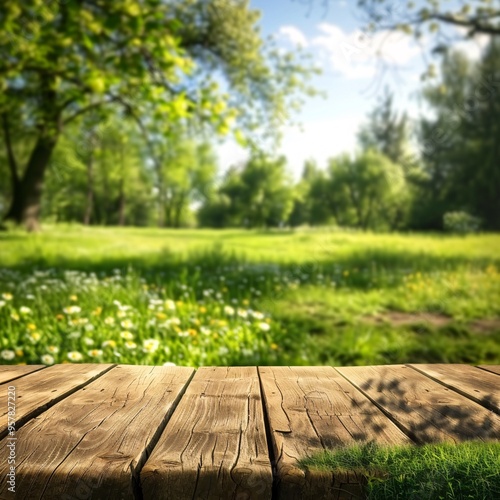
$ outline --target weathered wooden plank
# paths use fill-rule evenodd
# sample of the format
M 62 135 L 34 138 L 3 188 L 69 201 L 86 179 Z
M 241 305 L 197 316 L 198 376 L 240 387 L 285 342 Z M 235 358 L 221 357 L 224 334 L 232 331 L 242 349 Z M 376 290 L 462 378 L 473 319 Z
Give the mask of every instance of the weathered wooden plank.
M 268 453 L 257 371 L 256 367 L 230 367 L 210 368 L 199 368 L 140 474 L 144 500 L 225 499 L 271 499 L 272 472 Z
M 500 365 L 479 365 L 478 367 L 481 369 L 488 371 L 495 374 L 500 375 Z
M 445 441 L 461 441 L 473 439 L 487 440 L 500 438 L 500 417 L 477 403 L 451 390 L 408 366 L 396 365 L 392 366 L 348 367 L 336 369 L 361 390 L 415 440 L 422 443 Z
M 120 365 L 85 387 L 69 396 L 52 408 L 28 423 L 17 433 L 18 463 L 16 471 L 16 498 L 61 499 L 67 500 L 80 498 L 133 499 L 139 471 L 160 435 L 166 423 L 194 372 L 192 368 L 176 367 L 130 366 Z M 0 498 L 7 494 L 3 480 L 0 487 Z M 4 463 L 0 467 L 0 474 L 5 478 Z
M 497 375 L 491 373 L 472 366 L 460 364 L 411 364 L 410 366 L 427 376 L 467 397 L 500 415 L 500 381 Z
M 359 498 L 361 494 L 360 479 L 353 474 L 347 474 L 342 477 L 333 477 L 329 472 L 305 471 L 297 467 L 297 460 L 324 449 L 331 449 L 340 446 L 373 440 L 382 444 L 402 444 L 412 442 L 381 411 L 331 367 L 259 367 L 264 399 L 276 464 L 279 498 L 286 499 L 318 499 L 322 498 L 341 499 Z
M 47 409 L 68 395 L 84 386 L 110 369 L 115 365 L 109 364 L 59 364 L 26 375 L 16 381 L 16 425 L 18 429 L 29 420 Z M 7 421 L 5 417 L 7 413 L 7 404 L 0 408 L 0 439 L 7 435 Z
M 45 365 L 0 365 L 0 384 L 2 384 L 21 377 L 28 374 L 45 368 Z

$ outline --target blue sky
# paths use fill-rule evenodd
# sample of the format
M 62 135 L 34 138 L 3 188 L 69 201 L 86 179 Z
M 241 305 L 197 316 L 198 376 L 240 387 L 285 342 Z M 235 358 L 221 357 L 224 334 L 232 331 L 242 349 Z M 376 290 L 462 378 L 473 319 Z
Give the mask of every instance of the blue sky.
M 397 32 L 380 32 L 375 35 L 362 37 L 363 21 L 355 0 L 257 0 L 251 0 L 251 7 L 262 12 L 260 24 L 262 36 L 275 35 L 281 47 L 293 51 L 298 45 L 312 53 L 316 64 L 322 67 L 323 73 L 311 82 L 314 87 L 327 93 L 327 99 L 319 97 L 308 99 L 301 112 L 294 117 L 303 124 L 303 133 L 296 127 L 285 127 L 281 153 L 287 155 L 289 168 L 296 179 L 300 175 L 305 159 L 315 158 L 320 166 L 326 166 L 326 159 L 344 152 L 353 153 L 356 147 L 356 132 L 376 103 L 386 85 L 394 92 L 397 107 L 415 119 L 423 110 L 418 99 L 418 91 L 421 87 L 420 77 L 429 61 L 423 56 L 432 45 L 429 36 L 418 45 L 412 38 Z M 219 162 L 222 170 L 246 158 L 246 153 L 233 142 L 228 140 L 219 150 Z M 485 40 L 461 44 L 471 57 L 478 57 Z

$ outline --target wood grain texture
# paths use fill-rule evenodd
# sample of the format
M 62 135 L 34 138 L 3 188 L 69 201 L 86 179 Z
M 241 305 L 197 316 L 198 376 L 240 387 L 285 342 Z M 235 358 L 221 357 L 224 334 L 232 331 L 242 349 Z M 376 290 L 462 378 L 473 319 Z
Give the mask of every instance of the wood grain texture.
M 500 415 L 500 381 L 497 375 L 491 373 L 469 365 L 449 364 L 411 364 L 410 366 L 416 370 L 480 404 L 486 408 Z
M 490 372 L 495 374 L 500 375 L 500 365 L 480 365 L 479 368 Z
M 183 500 L 256 499 L 263 500 L 271 498 L 272 472 L 268 453 L 257 371 L 255 367 L 210 368 L 199 368 L 141 473 L 141 483 L 144 500 Z
M 29 420 L 52 406 L 65 397 L 81 388 L 103 374 L 115 365 L 109 364 L 59 364 L 26 375 L 16 381 L 16 425 L 18 429 Z M 6 436 L 7 432 L 7 406 L 3 405 L 0 409 L 0 439 Z
M 457 442 L 467 440 L 491 440 L 500 439 L 500 417 L 472 400 L 455 392 L 408 366 L 395 365 L 393 366 L 349 367 L 335 369 L 362 391 L 416 441 L 422 443 L 449 441 Z
M 296 461 L 319 451 L 345 445 L 373 440 L 383 444 L 402 444 L 412 442 L 381 411 L 331 367 L 259 367 L 264 399 L 276 464 L 278 483 L 278 499 L 343 499 L 358 498 L 361 494 L 360 479 L 353 474 L 333 477 L 331 473 L 301 470 Z
M 139 471 L 160 435 L 168 419 L 194 372 L 191 368 L 175 367 L 128 366 L 120 365 L 26 424 L 17 434 L 18 454 L 16 498 L 48 499 L 104 498 L 110 500 L 133 499 Z M 0 499 L 6 494 L 4 481 L 0 487 Z M 0 467 L 1 475 L 5 476 L 2 463 Z
M 0 365 L 0 384 L 6 383 L 21 377 L 28 374 L 45 368 L 45 365 Z

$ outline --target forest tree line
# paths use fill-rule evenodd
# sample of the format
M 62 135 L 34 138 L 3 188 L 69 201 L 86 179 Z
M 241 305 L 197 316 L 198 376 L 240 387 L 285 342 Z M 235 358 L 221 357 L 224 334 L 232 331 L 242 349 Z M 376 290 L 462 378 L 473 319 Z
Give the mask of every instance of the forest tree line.
M 358 134 L 358 151 L 352 156 L 346 154 L 331 158 L 326 165 L 318 165 L 313 159 L 305 163 L 300 180 L 294 182 L 284 157 L 273 156 L 255 148 L 246 162 L 230 166 L 221 177 L 213 142 L 179 126 L 160 141 L 163 152 L 160 163 L 152 161 L 150 148 L 133 122 L 112 116 L 105 120 L 92 120 L 92 114 L 75 123 L 65 131 L 53 154 L 42 200 L 42 216 L 46 221 L 107 225 L 127 225 L 173 227 L 197 226 L 208 227 L 273 227 L 332 224 L 367 229 L 442 229 L 446 213 L 464 212 L 479 219 L 483 229 L 500 230 L 500 43 L 492 42 L 479 62 L 472 62 L 460 52 L 452 52 L 443 58 L 439 80 L 425 85 L 422 94 L 435 113 L 435 118 L 423 118 L 417 123 L 411 123 L 407 116 L 395 109 L 392 95 L 386 90 Z M 4 211 L 10 194 L 8 183 L 2 183 L 0 203 Z M 20 140 L 16 146 L 20 157 L 26 144 Z
M 456 218 L 487 230 L 500 230 L 500 12 L 486 0 L 468 3 L 455 12 L 446 11 L 438 0 L 419 10 L 392 11 L 386 0 L 358 0 L 358 4 L 367 16 L 369 30 L 399 29 L 419 39 L 426 25 L 438 42 L 440 25 L 462 27 L 465 39 L 481 34 L 490 40 L 478 62 L 439 43 L 433 53 L 441 59 L 440 72 L 430 66 L 421 93 L 432 112 L 414 122 L 395 108 L 390 92 L 385 93 L 359 132 L 357 152 L 330 158 L 324 166 L 308 160 L 298 181 L 293 180 L 285 158 L 275 155 L 281 128 L 304 103 L 303 98 L 318 94 L 307 82 L 318 71 L 305 53 L 278 50 L 273 40 L 262 40 L 258 25 L 260 13 L 250 8 L 248 0 L 185 0 L 166 2 L 129 0 L 123 3 L 76 1 L 46 3 L 34 0 L 21 3 L 8 2 L 0 17 L 0 218 L 36 230 L 40 220 L 105 225 L 235 227 L 273 227 L 332 224 L 367 229 L 441 229 Z M 249 160 L 237 165 L 219 165 L 215 152 L 214 138 L 230 134 L 249 151 Z M 402 19 L 384 16 L 383 8 Z

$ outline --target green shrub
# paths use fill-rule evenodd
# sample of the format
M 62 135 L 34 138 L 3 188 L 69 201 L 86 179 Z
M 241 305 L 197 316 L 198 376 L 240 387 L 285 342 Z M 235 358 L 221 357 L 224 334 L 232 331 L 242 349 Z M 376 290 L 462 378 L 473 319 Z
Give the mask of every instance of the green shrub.
M 448 212 L 444 214 L 443 219 L 443 226 L 446 231 L 465 234 L 470 233 L 476 232 L 479 230 L 481 223 L 480 219 L 471 215 L 466 212 L 462 211 L 457 211 L 455 212 Z

